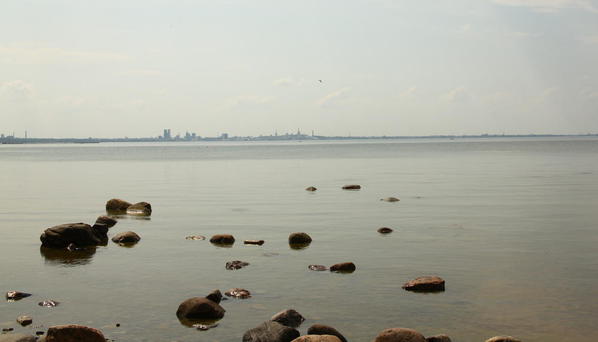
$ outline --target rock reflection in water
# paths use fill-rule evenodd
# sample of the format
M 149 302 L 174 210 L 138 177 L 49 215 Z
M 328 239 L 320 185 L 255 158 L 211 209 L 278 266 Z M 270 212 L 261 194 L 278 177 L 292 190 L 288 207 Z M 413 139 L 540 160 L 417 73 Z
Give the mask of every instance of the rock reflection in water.
M 70 251 L 67 249 L 59 249 L 49 248 L 41 246 L 40 249 L 40 254 L 44 257 L 46 264 L 53 264 L 65 266 L 70 267 L 81 265 L 85 265 L 90 263 L 94 254 L 96 253 L 96 248 L 94 247 Z

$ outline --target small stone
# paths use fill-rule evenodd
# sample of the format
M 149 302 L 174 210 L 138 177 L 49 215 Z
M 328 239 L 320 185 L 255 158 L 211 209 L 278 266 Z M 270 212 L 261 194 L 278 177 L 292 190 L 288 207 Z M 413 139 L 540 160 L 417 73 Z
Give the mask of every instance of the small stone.
M 9 332 L 14 330 L 14 328 L 2 328 L 2 331 L 5 332 Z
M 510 336 L 496 336 L 484 341 L 487 342 L 521 342 L 520 340 Z
M 392 328 L 390 329 L 386 329 L 379 333 L 376 337 L 373 342 L 426 342 L 426 340 L 422 334 L 416 331 L 411 329 L 401 328 Z
M 49 328 L 45 340 L 47 342 L 75 342 L 79 341 L 92 342 L 107 342 L 102 332 L 96 329 L 79 325 L 71 324 L 67 325 L 53 326 Z
M 32 322 L 32 318 L 28 316 L 24 315 L 22 316 L 17 317 L 16 321 L 22 326 L 26 326 L 31 324 Z
M 134 244 L 140 241 L 140 237 L 137 233 L 130 231 L 126 231 L 128 232 L 123 232 L 116 235 L 111 239 L 114 242 L 120 244 Z
M 445 282 L 442 278 L 435 276 L 422 276 L 424 277 L 419 277 L 408 282 L 403 285 L 402 288 L 408 291 L 421 292 L 440 292 L 445 291 Z
M 184 301 L 180 304 L 176 314 L 179 320 L 215 320 L 220 319 L 225 315 L 225 311 L 218 303 L 207 298 L 197 297 L 191 298 Z
M 326 266 L 322 265 L 310 265 L 309 264 L 308 269 L 315 271 L 326 271 L 329 269 Z
M 191 326 L 197 329 L 197 330 L 204 331 L 217 327 L 220 324 L 216 323 L 214 324 L 207 324 L 209 325 L 203 324 L 194 324 Z
M 256 245 L 260 245 L 260 246 L 264 244 L 266 242 L 263 240 L 246 240 L 245 239 L 244 244 Z
M 6 294 L 6 299 L 15 301 L 18 300 L 31 296 L 31 295 L 32 294 L 18 291 L 8 291 Z
M 238 260 L 233 260 L 235 261 L 230 261 L 226 263 L 225 268 L 229 270 L 237 270 L 249 265 L 249 263 L 247 262 L 242 261 Z
M 205 236 L 197 235 L 191 235 L 193 236 L 188 236 L 184 239 L 189 240 L 205 240 Z
M 361 189 L 361 186 L 359 185 L 352 184 L 354 185 L 345 185 L 341 188 L 344 190 L 357 190 Z
M 335 264 L 330 267 L 330 271 L 332 272 L 345 273 L 351 273 L 355 271 L 356 267 L 354 263 L 350 262 L 343 262 L 345 263 L 341 263 Z
M 379 200 L 382 200 L 380 201 L 391 202 L 396 202 L 401 201 L 397 198 L 395 197 L 387 197 Z
M 317 188 L 312 186 L 309 187 L 304 190 L 308 191 L 313 192 L 317 190 Z
M 225 295 L 229 297 L 237 298 L 242 299 L 246 299 L 251 297 L 251 293 L 248 290 L 240 288 L 234 288 L 227 291 L 226 290 Z
M 281 324 L 293 328 L 298 328 L 305 319 L 300 313 L 293 309 L 288 309 L 280 312 L 272 316 L 271 321 L 277 322 Z
M 235 240 L 235 239 L 232 235 L 228 234 L 218 234 L 211 237 L 210 242 L 214 244 L 226 245 L 230 245 L 234 244 Z
M 116 323 L 116 327 L 120 327 L 122 325 L 120 323 Z
M 39 306 L 48 307 L 54 307 L 60 304 L 59 303 L 59 302 L 52 300 L 45 300 L 43 301 L 38 303 Z
M 299 245 L 308 244 L 312 242 L 312 239 L 307 233 L 301 232 L 290 233 L 288 240 L 289 244 L 294 245 Z
M 393 232 L 393 229 L 386 227 L 382 227 L 378 229 L 377 232 L 381 234 L 388 234 Z

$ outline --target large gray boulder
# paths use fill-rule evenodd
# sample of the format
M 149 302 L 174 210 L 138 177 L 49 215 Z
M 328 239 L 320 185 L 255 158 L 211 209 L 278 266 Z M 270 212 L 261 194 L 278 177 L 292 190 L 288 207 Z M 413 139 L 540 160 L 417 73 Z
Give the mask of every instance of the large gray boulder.
M 243 342 L 290 342 L 300 336 L 300 333 L 295 329 L 291 327 L 283 325 L 277 322 L 271 321 L 263 323 L 256 327 L 245 332 L 242 339 Z
M 42 246 L 52 248 L 65 248 L 72 244 L 80 247 L 89 246 L 95 246 L 103 244 L 107 241 L 106 231 L 94 229 L 89 225 L 84 223 L 69 223 L 48 228 L 41 234 L 40 239 L 42 243 Z
M 373 341 L 374 342 L 426 342 L 425 337 L 420 333 L 416 331 L 411 329 L 401 328 L 389 328 L 391 329 L 386 329 L 379 333 Z

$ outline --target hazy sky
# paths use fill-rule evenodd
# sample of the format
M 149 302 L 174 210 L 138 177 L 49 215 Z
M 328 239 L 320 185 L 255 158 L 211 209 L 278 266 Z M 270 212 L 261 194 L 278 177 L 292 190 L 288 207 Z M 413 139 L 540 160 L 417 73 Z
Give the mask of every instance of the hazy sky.
M 232 135 L 253 135 L 301 131 L 325 135 L 402 135 L 512 133 L 577 133 L 598 132 L 598 0 L 304 0 L 298 1 L 266 0 L 127 0 L 82 1 L 78 0 L 2 0 L 0 4 L 0 132 L 23 136 L 26 129 L 31 137 L 131 137 L 160 135 L 163 128 L 171 128 L 174 133 L 192 131 L 204 137 L 226 132 Z

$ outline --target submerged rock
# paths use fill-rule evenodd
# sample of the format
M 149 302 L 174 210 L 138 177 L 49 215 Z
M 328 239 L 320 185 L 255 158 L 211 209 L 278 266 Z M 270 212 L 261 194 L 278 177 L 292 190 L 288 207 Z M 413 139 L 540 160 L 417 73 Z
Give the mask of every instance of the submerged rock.
M 106 342 L 106 339 L 102 333 L 102 332 L 96 329 L 79 325 L 72 324 L 70 325 L 63 325 L 50 327 L 43 341 L 46 342 L 83 342 L 81 341 L 90 342 Z
M 264 244 L 266 242 L 263 240 L 246 240 L 245 239 L 244 244 L 256 245 L 260 245 L 260 246 Z
M 31 296 L 31 295 L 32 294 L 23 292 L 17 291 L 8 291 L 5 296 L 7 300 L 18 300 Z
M 377 335 L 373 342 L 426 342 L 426 340 L 422 334 L 416 331 L 411 329 L 401 328 L 391 328 L 384 330 Z
M 131 215 L 150 216 L 152 212 L 151 204 L 150 204 L 146 202 L 139 202 L 129 206 L 126 210 L 126 214 Z
M 390 202 L 397 202 L 401 200 L 395 197 L 387 197 L 385 198 L 380 199 L 381 201 Z
M 225 292 L 225 295 L 229 297 L 237 298 L 242 299 L 246 299 L 251 297 L 251 293 L 248 290 L 240 288 L 234 288 Z
M 205 237 L 200 235 L 194 235 L 192 236 L 188 236 L 184 239 L 189 240 L 205 240 Z
M 233 260 L 235 261 L 230 261 L 226 263 L 225 268 L 229 270 L 237 270 L 249 265 L 249 263 L 247 262 L 242 261 L 238 260 Z
M 294 245 L 303 245 L 312 243 L 312 239 L 307 233 L 301 232 L 290 233 L 288 240 L 289 244 Z
M 510 336 L 496 336 L 484 341 L 487 342 L 521 342 L 520 340 Z
M 293 309 L 288 309 L 280 312 L 271 317 L 271 321 L 277 322 L 284 325 L 289 327 L 296 328 L 300 326 L 305 319 L 300 313 Z
M 213 323 L 215 324 L 194 324 L 191 326 L 197 329 L 197 330 L 204 331 L 217 327 L 218 327 L 219 324 L 217 323 Z
M 313 192 L 317 190 L 317 188 L 312 186 L 308 187 L 304 190 L 308 191 Z
M 222 318 L 226 311 L 216 302 L 204 297 L 194 297 L 186 300 L 181 303 L 178 308 L 176 314 L 180 321 L 186 320 L 190 321 L 197 320 L 217 320 Z
M 309 264 L 308 269 L 315 271 L 327 271 L 328 269 L 329 268 L 323 265 L 310 265 Z
M 422 276 L 424 277 L 419 277 L 408 282 L 403 285 L 402 288 L 408 291 L 421 292 L 438 292 L 445 291 L 445 282 L 442 278 L 435 276 Z
M 429 342 L 452 342 L 449 336 L 448 336 L 444 334 L 440 334 L 442 335 L 437 335 L 429 337 L 426 338 L 426 341 Z
M 39 306 L 46 307 L 54 307 L 60 304 L 59 302 L 52 300 L 45 300 L 43 301 L 38 303 Z
M 358 190 L 362 188 L 360 187 L 362 186 L 353 184 L 351 185 L 345 185 L 341 188 L 344 190 Z
M 330 267 L 330 271 L 332 272 L 345 273 L 351 273 L 355 271 L 356 267 L 354 263 L 350 262 L 345 262 L 341 263 L 335 264 Z
M 245 332 L 242 338 L 242 342 L 290 342 L 301 335 L 295 328 L 283 325 L 277 322 L 271 321 L 263 323 L 256 327 Z
M 0 342 L 36 342 L 37 340 L 36 336 L 26 334 L 22 334 L 18 333 L 19 334 L 14 334 L 10 333 L 12 334 L 1 334 L 0 337 Z
M 26 326 L 31 324 L 32 322 L 32 318 L 29 316 L 23 315 L 18 317 L 17 317 L 16 321 L 22 326 Z
M 393 229 L 386 227 L 382 227 L 378 229 L 377 232 L 383 234 L 388 234 L 393 232 Z
M 141 239 L 139 235 L 134 232 L 130 231 L 126 231 L 128 232 L 123 232 L 116 235 L 112 238 L 112 241 L 116 243 L 123 244 L 132 244 L 137 243 Z
M 297 338 L 292 341 L 293 342 L 342 342 L 337 336 L 329 335 L 305 335 Z
M 72 244 L 80 247 L 87 246 L 96 246 L 104 243 L 107 239 L 107 235 L 103 230 L 93 229 L 90 225 L 83 223 L 68 223 L 48 228 L 41 234 L 40 239 L 42 243 L 42 246 L 52 248 L 65 248 Z
M 121 213 L 125 213 L 127 209 L 127 208 L 131 206 L 131 203 L 128 202 L 120 199 L 111 199 L 107 202 L 105 207 L 107 212 Z
M 314 324 L 307 330 L 307 334 L 310 335 L 330 335 L 335 336 L 342 342 L 347 342 L 346 338 L 337 330 L 334 328 L 330 326 L 319 324 Z
M 226 234 L 218 234 L 211 237 L 210 242 L 214 244 L 226 245 L 230 245 L 234 244 L 235 240 L 236 239 L 232 236 L 234 235 Z

